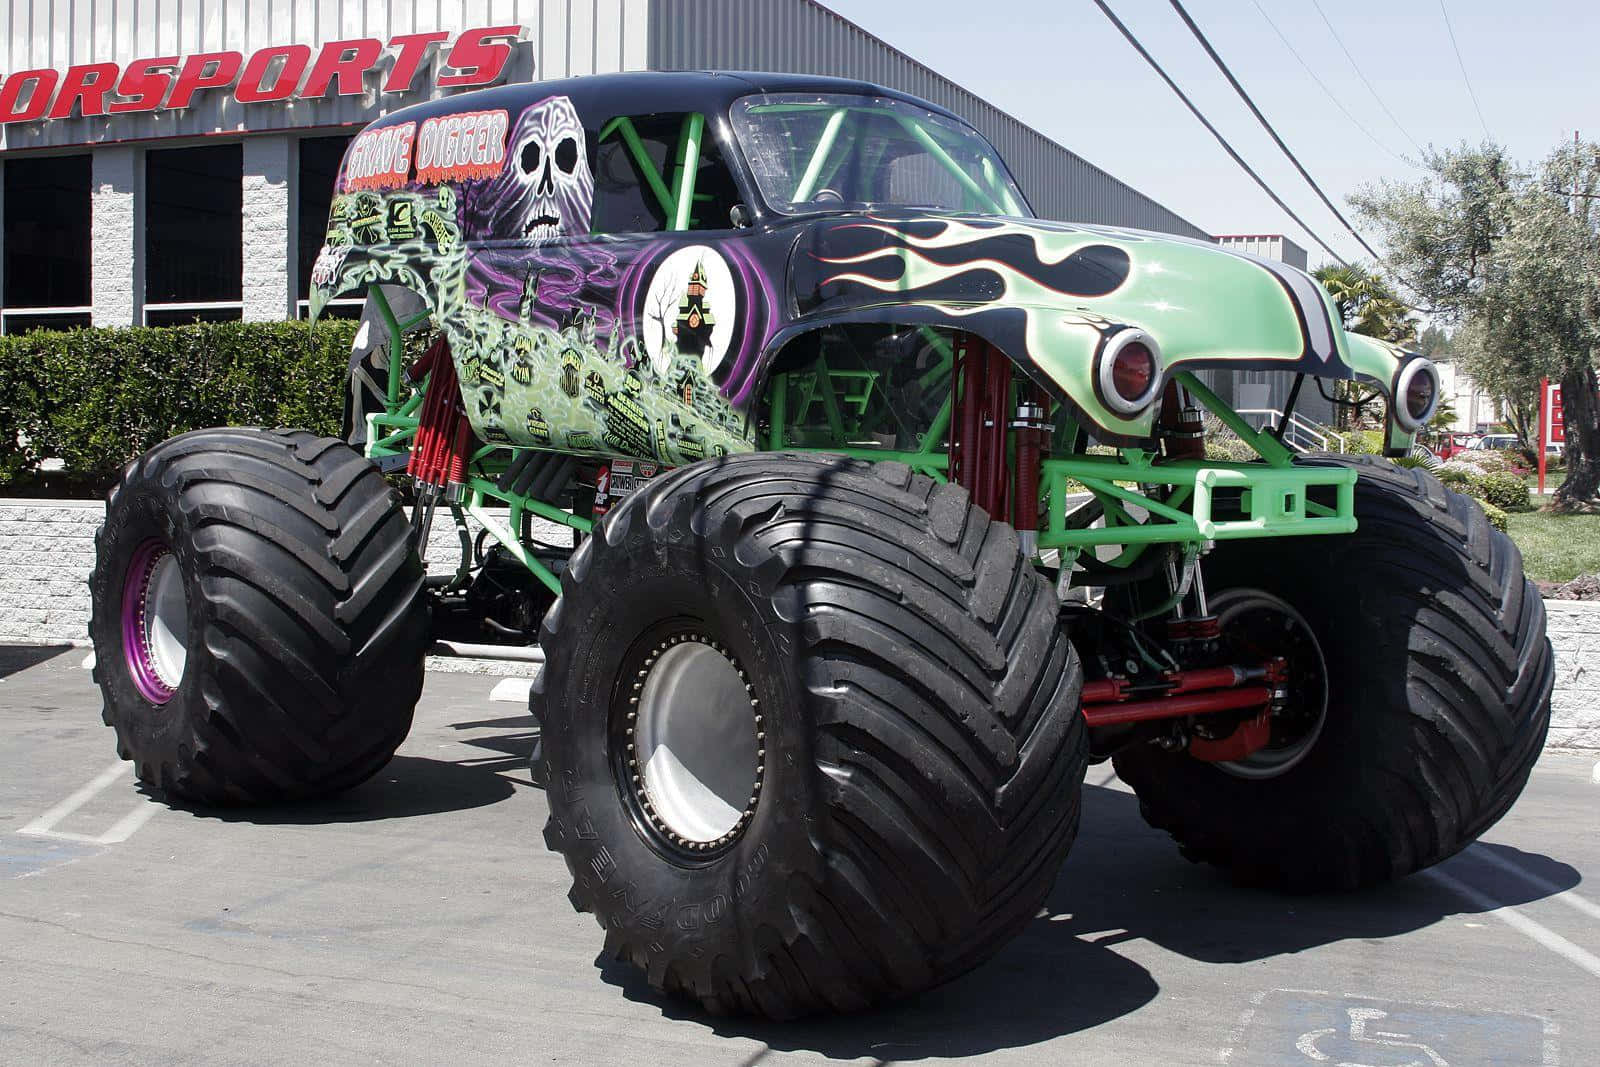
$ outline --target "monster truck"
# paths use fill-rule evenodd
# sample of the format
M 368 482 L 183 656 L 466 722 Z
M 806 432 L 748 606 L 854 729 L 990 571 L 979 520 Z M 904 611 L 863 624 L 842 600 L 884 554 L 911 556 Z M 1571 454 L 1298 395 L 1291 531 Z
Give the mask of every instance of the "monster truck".
M 1542 608 L 1514 547 L 1467 497 L 1388 459 L 1299 454 L 1218 395 L 1234 370 L 1366 383 L 1386 398 L 1388 452 L 1404 456 L 1438 401 L 1439 375 L 1420 355 L 1343 330 L 1325 293 L 1300 270 L 1193 239 L 1036 219 L 1004 162 L 973 128 L 939 107 L 873 84 L 768 74 L 638 73 L 488 89 L 397 110 L 356 135 L 343 162 L 310 301 L 365 295 L 345 441 L 287 429 L 209 429 L 172 438 L 127 465 L 99 536 L 92 627 L 106 719 L 142 781 L 192 805 L 262 804 L 327 794 L 372 776 L 407 735 L 435 615 L 477 612 L 484 627 L 544 650 L 530 699 L 549 811 L 543 838 L 572 871 L 571 902 L 604 928 L 607 953 L 713 1010 L 783 1016 L 860 1007 L 938 984 L 978 964 L 1034 919 L 1077 832 L 1086 763 L 1108 759 L 1184 853 L 1247 882 L 1306 892 L 1398 879 L 1456 853 L 1500 817 L 1522 790 L 1546 733 L 1553 670 Z M 455 524 L 463 548 L 455 571 L 430 578 L 419 555 L 436 515 Z M 1207 432 L 1248 445 L 1250 462 L 1208 458 Z M 569 547 L 533 535 L 535 519 L 571 530 Z

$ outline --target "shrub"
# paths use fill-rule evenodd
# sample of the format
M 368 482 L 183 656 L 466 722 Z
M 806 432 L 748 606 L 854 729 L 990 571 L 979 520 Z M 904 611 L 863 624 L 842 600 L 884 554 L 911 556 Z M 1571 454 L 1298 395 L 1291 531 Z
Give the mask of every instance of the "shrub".
M 1386 437 L 1382 431 L 1366 430 L 1353 430 L 1340 434 L 1345 443 L 1345 453 L 1351 455 L 1382 455 Z
M 1513 474 L 1496 472 L 1485 475 L 1481 482 L 1481 499 L 1504 511 L 1523 511 L 1529 509 L 1528 488 L 1521 478 Z
M 1480 500 L 1478 502 L 1492 526 L 1498 530 L 1506 532 L 1508 528 L 1508 517 L 1507 512 L 1491 503 Z
M 340 432 L 347 363 L 356 323 L 330 320 L 311 329 L 305 322 L 223 323 L 155 328 L 101 328 L 0 337 L 0 488 L 15 488 L 29 480 L 40 459 L 54 457 L 64 462 L 63 481 L 89 491 L 107 487 L 126 461 L 173 434 L 214 425 L 296 426 L 327 434 Z
M 1469 450 L 1461 454 L 1459 458 L 1487 473 L 1497 473 L 1514 472 L 1520 468 L 1519 457 L 1510 450 L 1486 450 Z
M 1480 470 L 1452 459 L 1433 472 L 1440 482 L 1451 488 L 1468 495 L 1481 496 L 1484 475 Z
M 1230 436 L 1220 437 L 1207 438 L 1205 442 L 1206 460 L 1218 462 L 1251 462 L 1260 458 L 1253 448 L 1237 437 Z

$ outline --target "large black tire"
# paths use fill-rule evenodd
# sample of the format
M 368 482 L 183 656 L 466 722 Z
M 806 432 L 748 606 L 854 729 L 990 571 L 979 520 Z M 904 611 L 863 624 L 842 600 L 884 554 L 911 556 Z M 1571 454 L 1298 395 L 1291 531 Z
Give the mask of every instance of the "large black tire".
M 756 454 L 703 463 L 666 476 L 628 498 L 573 557 L 541 636 L 548 660 L 530 699 L 542 732 L 550 816 L 544 836 L 575 876 L 569 899 L 606 929 L 606 952 L 641 969 L 656 990 L 691 996 L 713 1011 L 789 1018 L 812 1012 L 851 1010 L 938 984 L 980 963 L 1034 918 L 1076 833 L 1087 750 L 1079 703 L 1082 668 L 1057 623 L 1054 593 L 1027 563 L 1014 531 L 973 506 L 964 490 L 914 474 L 905 467 L 813 455 Z M 764 765 L 740 831 L 707 856 L 681 855 L 663 836 L 627 782 L 628 698 L 652 650 L 687 633 L 719 644 L 743 672 L 762 717 Z
M 1147 822 L 1172 834 L 1188 858 L 1220 865 L 1241 882 L 1309 892 L 1363 887 L 1401 877 L 1446 859 L 1474 840 L 1506 812 L 1524 787 L 1549 727 L 1553 665 L 1542 600 L 1523 572 L 1519 551 L 1470 498 L 1450 492 L 1424 470 L 1400 468 L 1383 459 L 1318 457 L 1313 462 L 1356 466 L 1358 532 L 1345 536 L 1224 544 L 1204 564 L 1208 591 L 1256 587 L 1285 599 L 1310 622 L 1328 665 L 1329 705 L 1322 731 L 1303 760 L 1276 777 L 1256 781 L 1148 743 L 1116 756 L 1116 772 L 1137 792 Z
M 406 736 L 420 692 L 428 627 L 423 574 L 398 497 L 370 462 L 341 442 L 300 431 L 212 428 L 172 438 L 130 463 L 108 498 L 106 522 L 97 535 L 90 627 L 106 723 L 116 730 L 119 755 L 134 762 L 139 779 L 175 798 L 207 805 L 258 804 L 304 798 L 347 788 L 380 770 Z M 125 610 L 137 612 L 129 577 L 153 552 L 175 557 L 185 598 L 187 658 L 167 700 L 153 700 L 135 677 L 140 663 Z

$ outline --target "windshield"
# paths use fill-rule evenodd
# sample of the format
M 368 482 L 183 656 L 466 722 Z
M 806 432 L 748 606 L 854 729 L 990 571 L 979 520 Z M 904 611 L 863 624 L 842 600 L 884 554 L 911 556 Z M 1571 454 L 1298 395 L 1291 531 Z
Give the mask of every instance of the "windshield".
M 897 206 L 1021 216 L 1028 214 L 1022 197 L 995 151 L 971 127 L 900 100 L 865 95 L 792 93 L 751 96 L 735 102 L 732 115 L 734 130 L 764 198 L 775 210 L 790 213 L 846 208 Z

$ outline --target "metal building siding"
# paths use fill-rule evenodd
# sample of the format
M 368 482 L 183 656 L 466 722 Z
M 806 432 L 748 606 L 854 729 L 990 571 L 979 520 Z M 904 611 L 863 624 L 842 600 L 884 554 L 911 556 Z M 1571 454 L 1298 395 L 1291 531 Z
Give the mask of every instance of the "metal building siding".
M 1302 270 L 1307 268 L 1307 251 L 1283 235 L 1270 234 L 1266 235 L 1218 235 L 1213 239 L 1223 247 L 1283 262 Z
M 330 41 L 371 36 L 387 41 L 394 34 L 503 25 L 523 25 L 525 40 L 516 47 L 505 81 L 646 68 L 650 0 L 9 0 L 0 32 L 0 75 L 41 67 L 63 72 L 73 64 L 108 61 L 124 65 L 135 59 L 233 49 L 248 55 L 263 46 L 302 43 L 315 48 Z M 226 92 L 205 89 L 186 110 L 21 123 L 0 127 L 0 149 L 51 147 L 132 139 L 362 124 L 392 109 L 439 94 L 431 88 L 404 94 L 379 94 L 374 72 L 363 95 L 286 103 L 239 104 Z M 433 82 L 425 70 L 416 78 L 419 86 Z M 442 60 L 435 49 L 434 71 Z
M 745 69 L 853 77 L 878 83 L 925 98 L 969 119 L 992 142 L 1006 160 L 1037 213 L 1049 218 L 1152 229 L 1208 239 L 1210 235 L 1034 130 L 812 0 L 652 0 L 649 27 L 649 66 L 653 69 Z

